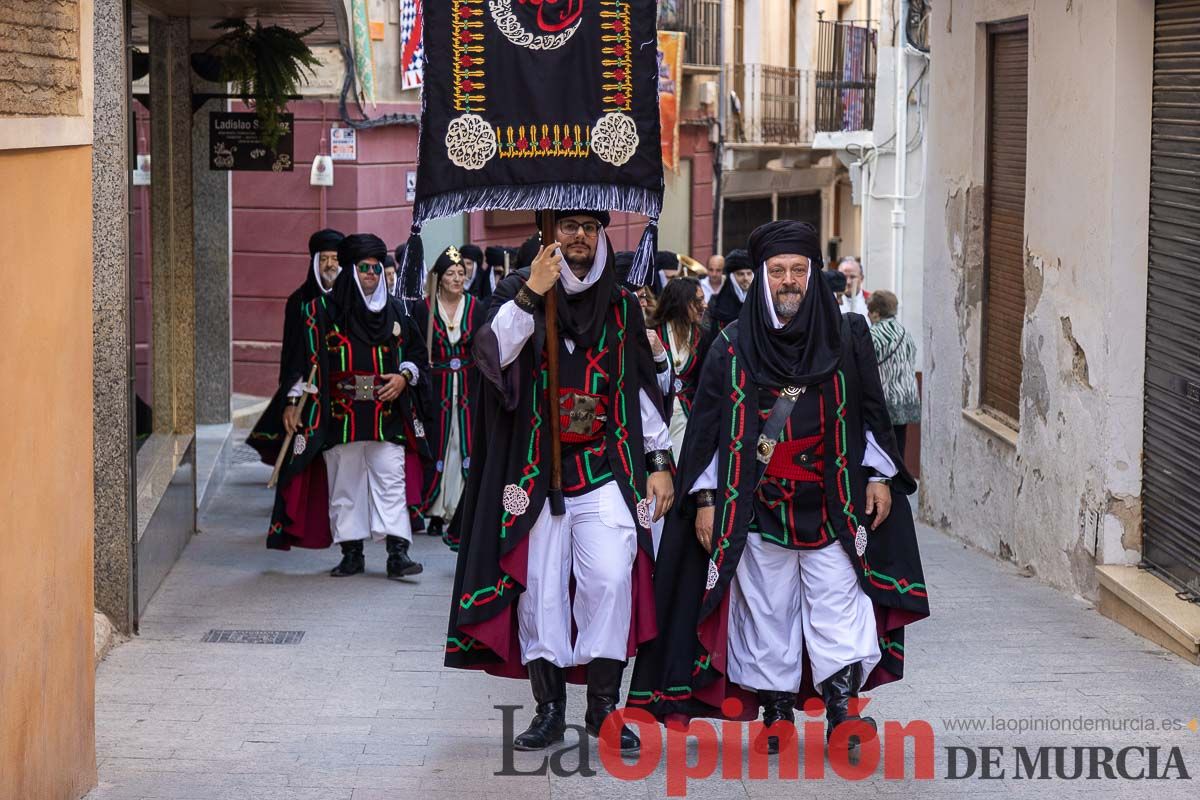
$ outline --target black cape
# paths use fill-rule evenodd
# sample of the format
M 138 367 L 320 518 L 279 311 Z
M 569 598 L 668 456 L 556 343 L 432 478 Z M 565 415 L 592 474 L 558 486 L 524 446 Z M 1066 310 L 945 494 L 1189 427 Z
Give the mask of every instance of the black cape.
M 677 474 L 675 507 L 668 516 L 657 559 L 655 597 L 659 637 L 639 649 L 627 704 L 647 710 L 660 719 L 676 717 L 722 717 L 721 703 L 730 696 L 742 701 L 742 719 L 755 719 L 759 705 L 754 693 L 726 680 L 728 591 L 745 545 L 757 475 L 754 452 L 762 422 L 758 413 L 760 388 L 749 378 L 739 328 L 745 320 L 730 325 L 719 335 L 706 359 Z M 864 591 L 874 603 L 883 659 L 868 678 L 866 689 L 903 677 L 904 626 L 929 615 L 928 599 L 908 497 L 917 488 L 897 452 L 866 320 L 851 313 L 840 322 L 840 361 L 832 375 L 818 385 L 827 411 L 826 449 L 839 457 L 826 460 L 825 491 L 829 518 L 838 532 L 838 544 L 846 549 Z M 855 553 L 854 536 L 858 525 L 872 525 L 862 510 L 868 476 L 861 466 L 866 446 L 866 427 L 900 470 L 893 482 L 893 508 L 887 521 L 871 534 L 863 556 Z M 716 454 L 719 480 L 711 557 L 699 544 L 694 533 L 695 504 L 688 492 Z M 814 694 L 805 657 L 805 679 L 798 700 Z M 710 570 L 716 572 L 716 584 L 706 590 Z
M 463 501 L 451 526 L 460 532 L 459 552 L 452 596 L 445 662 L 448 667 L 482 669 L 494 675 L 518 678 L 528 675 L 521 661 L 516 616 L 517 601 L 527 581 L 528 535 L 546 501 L 550 478 L 544 374 L 545 314 L 535 312 L 535 332 L 515 361 L 501 369 L 497 339 L 486 324 L 475 338 L 475 361 L 483 377 L 476 410 L 471 467 Z M 670 397 L 663 399 L 656 380 L 655 367 L 637 297 L 614 281 L 607 282 L 607 301 L 598 303 L 605 317 L 603 333 L 613 349 L 609 407 L 618 410 L 607 433 L 606 449 L 616 482 L 638 527 L 638 550 L 633 569 L 633 611 L 628 655 L 655 635 L 652 584 L 653 544 L 637 506 L 645 496 L 645 468 L 639 397 L 643 389 L 662 411 Z M 497 287 L 488 316 L 489 323 L 502 305 L 512 299 L 528 278 L 529 269 L 522 269 L 505 278 Z M 528 498 L 527 510 L 515 516 L 505 510 L 505 489 Z M 568 680 L 583 681 L 583 669 L 568 670 Z
M 301 414 L 301 427 L 284 462 L 277 488 L 267 546 L 272 549 L 323 548 L 332 543 L 329 527 L 327 482 L 321 452 L 340 443 L 333 428 L 329 387 L 333 368 L 324 342 L 339 320 L 354 345 L 368 349 L 349 328 L 349 315 L 335 313 L 333 295 L 326 295 L 302 305 L 300 312 L 305 331 L 304 344 L 305 381 L 316 365 L 315 394 L 310 395 Z M 421 333 L 398 299 L 389 296 L 386 316 L 400 325 L 394 364 L 385 365 L 391 371 L 398 371 L 400 362 L 412 362 L 420 372 L 417 382 L 392 402 L 392 413 L 382 432 L 383 439 L 395 441 L 402 437 L 409 456 L 406 462 L 406 486 L 411 504 L 419 501 L 424 466 L 431 456 L 426 440 L 430 388 L 428 361 Z M 295 380 L 283 382 L 247 441 L 267 463 L 273 465 L 285 438 L 281 414 Z

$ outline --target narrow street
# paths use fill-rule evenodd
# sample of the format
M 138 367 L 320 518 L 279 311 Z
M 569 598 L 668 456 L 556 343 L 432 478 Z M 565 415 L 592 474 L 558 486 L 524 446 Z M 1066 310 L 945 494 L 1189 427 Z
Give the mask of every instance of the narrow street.
M 96 717 L 99 783 L 89 800 L 369 800 L 487 796 L 509 798 L 664 797 L 664 769 L 642 782 L 623 782 L 603 772 L 592 744 L 593 777 L 495 777 L 502 764 L 501 704 L 530 704 L 524 683 L 443 669 L 442 646 L 455 557 L 438 541 L 421 536 L 413 551 L 426 568 L 418 583 L 401 584 L 383 579 L 383 544 L 368 546 L 368 575 L 340 580 L 327 577 L 335 552 L 268 552 L 262 542 L 271 501 L 265 466 L 244 462 L 232 467 L 220 494 L 149 608 L 139 637 L 118 646 L 97 670 Z M 1178 746 L 1190 776 L 1200 771 L 1200 735 L 1185 724 L 1200 715 L 1200 671 L 1103 617 L 1086 604 L 927 528 L 921 531 L 934 614 L 910 631 L 907 680 L 875 692 L 872 710 L 878 719 L 928 720 L 936 736 L 935 781 L 885 780 L 881 771 L 861 784 L 830 775 L 821 784 L 712 778 L 690 783 L 688 796 L 701 798 L 886 796 L 989 797 L 1194 797 L 1197 789 L 1191 780 L 1013 780 L 1015 746 L 1049 745 L 1112 747 L 1163 745 L 1157 769 L 1162 770 L 1170 747 Z M 1023 732 L 950 730 L 968 719 L 991 725 L 993 718 L 1020 720 L 1179 720 L 1186 726 L 1176 731 Z M 1004 746 L 1005 780 L 946 780 L 946 747 Z M 201 641 L 212 630 L 303 631 L 293 644 L 241 644 Z M 569 722 L 582 721 L 583 690 L 570 690 Z M 529 771 L 541 758 L 522 753 L 515 766 Z M 1147 757 L 1134 754 L 1129 771 L 1146 769 Z M 521 710 L 516 723 L 523 728 L 529 712 Z

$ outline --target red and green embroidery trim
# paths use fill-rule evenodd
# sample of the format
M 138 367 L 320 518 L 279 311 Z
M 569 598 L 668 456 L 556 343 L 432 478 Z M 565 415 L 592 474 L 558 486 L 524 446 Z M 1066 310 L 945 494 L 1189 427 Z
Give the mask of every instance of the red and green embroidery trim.
M 485 605 L 503 596 L 506 590 L 512 589 L 515 585 L 511 577 L 503 573 L 495 586 L 488 586 L 471 593 L 464 593 L 460 599 L 460 608 L 467 610 L 473 607 Z

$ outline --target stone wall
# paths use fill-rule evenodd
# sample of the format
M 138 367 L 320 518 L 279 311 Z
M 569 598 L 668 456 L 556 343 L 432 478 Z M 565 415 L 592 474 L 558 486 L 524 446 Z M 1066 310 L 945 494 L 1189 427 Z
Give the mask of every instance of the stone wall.
M 0 116 L 35 116 L 78 115 L 81 90 L 80 37 L 80 9 L 78 0 L 10 0 L 0 5 Z

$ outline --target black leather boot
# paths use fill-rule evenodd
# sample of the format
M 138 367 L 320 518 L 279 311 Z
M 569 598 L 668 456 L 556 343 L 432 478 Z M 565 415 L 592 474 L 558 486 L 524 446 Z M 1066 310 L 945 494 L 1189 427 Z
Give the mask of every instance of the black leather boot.
M 587 709 L 585 715 L 585 726 L 588 734 L 599 737 L 600 729 L 606 718 L 618 708 L 621 681 L 626 662 L 604 658 L 595 658 L 587 666 Z M 622 725 L 619 742 L 619 748 L 622 753 L 640 751 L 640 739 L 627 727 Z
M 343 577 L 364 573 L 365 565 L 363 550 L 363 540 L 356 541 L 342 542 L 340 546 L 343 556 L 341 561 L 330 573 L 332 577 Z
M 564 739 L 565 727 L 566 688 L 562 669 L 543 659 L 535 659 L 527 664 L 533 696 L 536 702 L 536 713 L 528 728 L 512 740 L 514 749 L 524 751 L 542 750 Z
M 850 764 L 857 764 L 862 741 L 868 741 L 874 738 L 877 725 L 873 718 L 850 713 L 851 700 L 859 696 L 859 687 L 862 682 L 861 663 L 856 663 L 845 667 L 823 682 L 821 690 L 826 709 L 827 727 L 827 742 L 837 727 L 846 722 L 862 721 L 869 729 L 869 734 L 864 730 L 862 736 L 854 735 L 850 737 L 847 745 Z
M 777 754 L 780 750 L 781 744 L 787 742 L 796 735 L 794 725 L 795 720 L 794 709 L 796 693 L 765 690 L 759 690 L 758 695 L 763 711 L 763 722 L 766 729 L 755 739 L 754 746 L 758 753 Z M 775 723 L 782 723 L 778 727 Z
M 441 538 L 443 534 L 444 520 L 440 517 L 431 517 L 428 522 L 427 529 L 427 534 L 430 536 L 434 536 Z
M 386 545 L 388 556 L 386 568 L 388 579 L 397 580 L 423 572 L 423 566 L 408 556 L 409 542 L 401 537 L 388 535 L 386 539 Z

